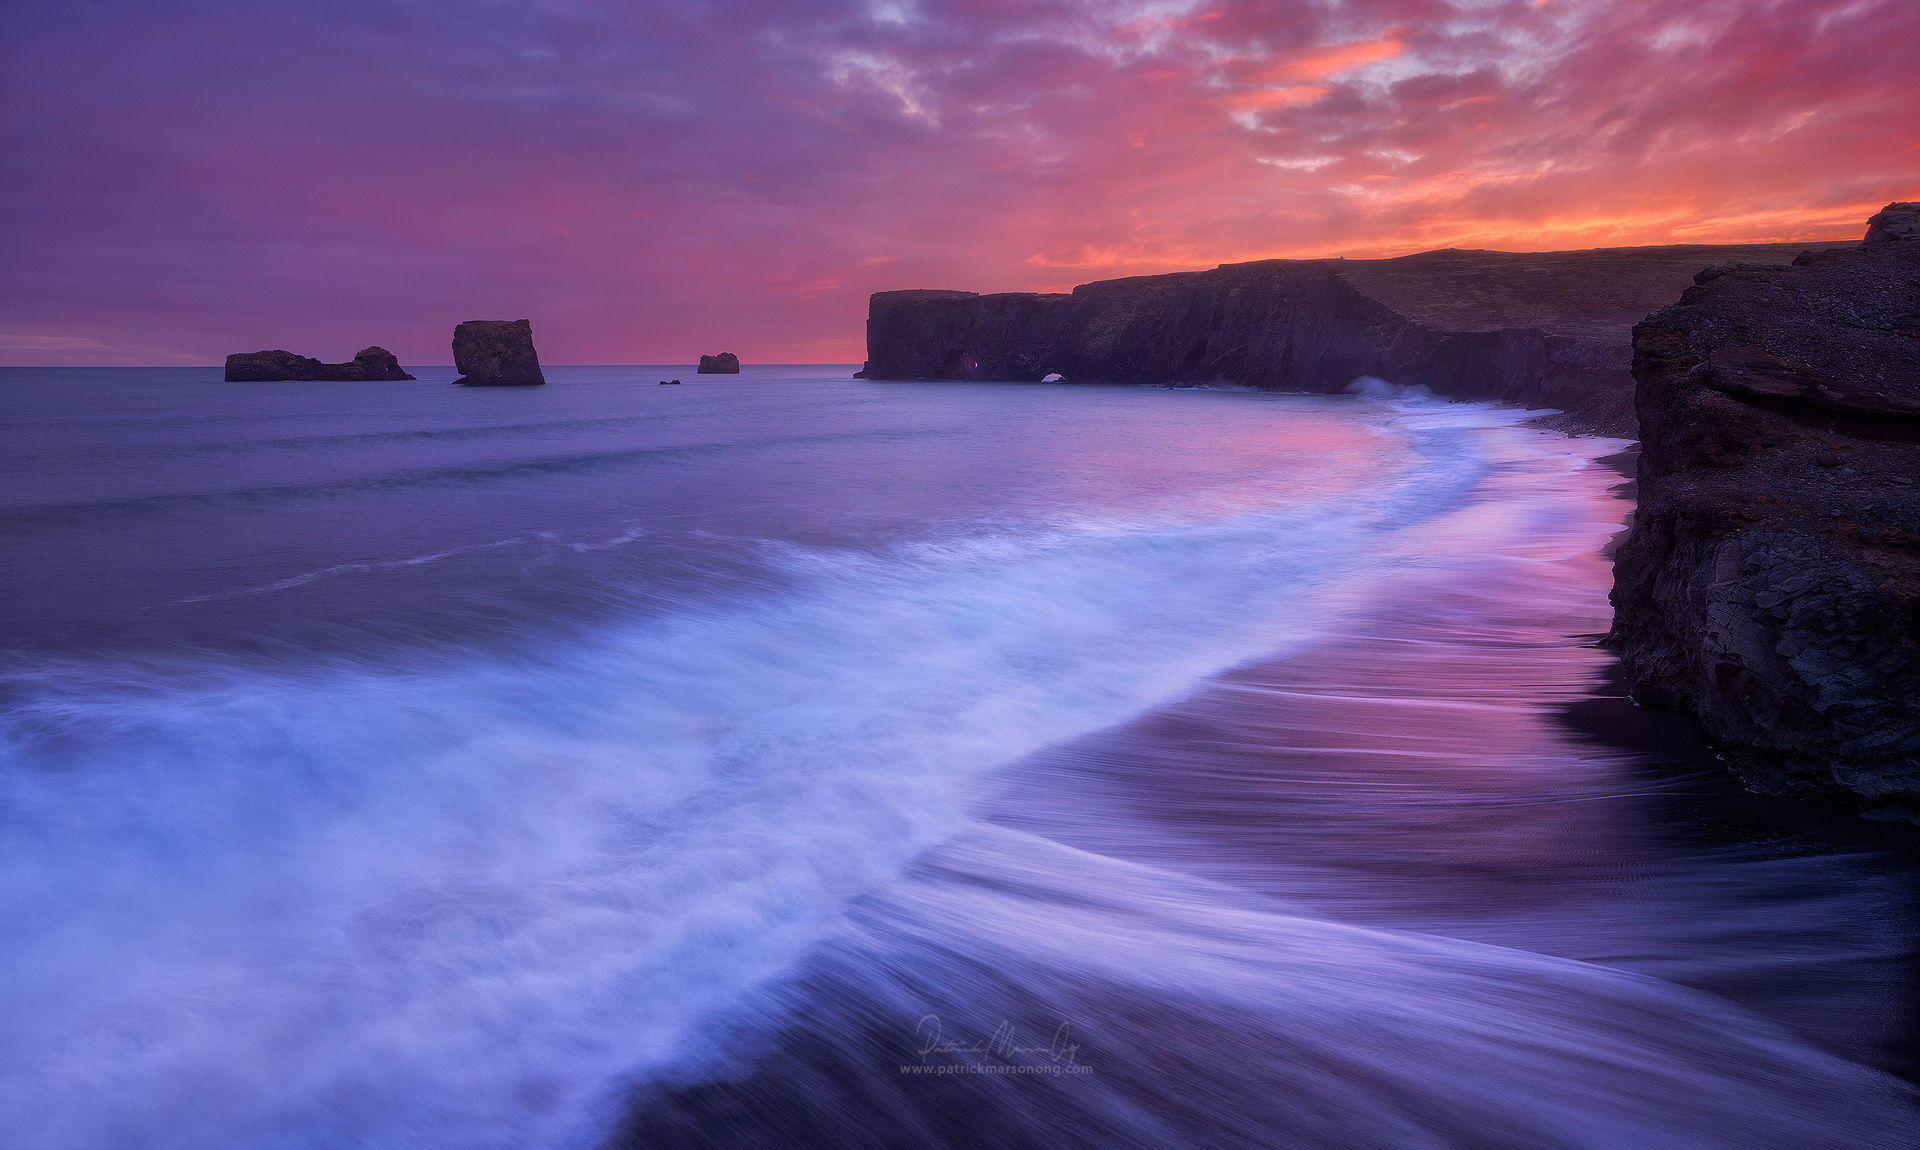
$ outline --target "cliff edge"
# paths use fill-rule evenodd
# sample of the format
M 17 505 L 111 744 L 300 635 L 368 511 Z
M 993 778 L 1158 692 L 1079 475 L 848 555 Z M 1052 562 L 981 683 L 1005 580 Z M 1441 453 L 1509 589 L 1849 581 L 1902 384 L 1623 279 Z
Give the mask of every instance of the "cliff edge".
M 1677 302 L 1633 328 L 1635 398 L 1644 447 L 1639 462 L 1639 511 L 1616 560 L 1614 643 L 1638 699 L 1696 713 L 1736 770 L 1760 789 L 1826 796 L 1880 817 L 1920 821 L 1920 418 L 1920 204 L 1894 204 L 1875 217 L 1858 248 L 1804 253 L 1790 265 L 1732 263 L 1702 271 Z
M 1672 300 L 1700 268 L 1726 260 L 1787 260 L 1806 245 L 1683 245 L 1532 254 L 1447 250 L 1385 260 L 1270 260 L 1192 272 L 1089 283 L 1062 295 L 921 290 L 878 292 L 870 298 L 864 378 L 1042 380 L 1056 374 L 1071 382 L 1228 383 L 1267 390 L 1338 392 L 1362 374 L 1429 387 L 1443 395 L 1561 409 L 1565 428 L 1634 436 L 1630 332 L 1635 321 Z

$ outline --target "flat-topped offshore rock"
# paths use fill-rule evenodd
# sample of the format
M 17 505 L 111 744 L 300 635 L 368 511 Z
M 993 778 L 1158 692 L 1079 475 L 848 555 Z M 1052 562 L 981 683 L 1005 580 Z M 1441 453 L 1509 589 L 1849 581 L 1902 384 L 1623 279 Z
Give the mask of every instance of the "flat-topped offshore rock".
M 716 355 L 701 355 L 697 369 L 697 374 L 737 374 L 740 370 L 740 361 L 733 352 L 723 352 Z
M 455 327 L 452 344 L 456 369 L 461 373 L 456 383 L 469 386 L 519 386 L 544 385 L 545 381 L 532 340 L 530 320 L 475 320 L 462 322 Z
M 1808 245 L 1683 245 L 1532 254 L 1447 250 L 1385 260 L 1270 260 L 1190 272 L 1088 283 L 1067 294 L 1008 293 L 991 295 L 926 289 L 876 293 L 870 300 L 864 378 L 1042 380 L 1053 374 L 1078 382 L 1229 383 L 1267 390 L 1340 392 L 1361 375 L 1426 386 L 1443 395 L 1562 409 L 1565 426 L 1633 436 L 1630 330 L 1640 318 L 1671 301 L 1701 268 L 1731 259 L 1785 262 Z
M 1866 242 L 1856 248 L 1805 253 L 1789 264 L 1733 263 L 1704 270 L 1674 305 L 1648 318 L 1633 330 L 1638 411 L 1643 441 L 1636 522 L 1617 555 L 1613 635 L 1637 698 L 1694 712 L 1742 775 L 1765 789 L 1830 796 L 1874 813 L 1920 821 L 1920 247 L 1920 206 L 1897 203 L 1875 217 Z
M 328 364 L 316 359 L 280 350 L 232 354 L 226 358 L 225 377 L 227 381 L 261 382 L 272 381 L 348 381 L 411 380 L 415 378 L 401 367 L 392 353 L 377 345 L 363 349 L 348 363 Z

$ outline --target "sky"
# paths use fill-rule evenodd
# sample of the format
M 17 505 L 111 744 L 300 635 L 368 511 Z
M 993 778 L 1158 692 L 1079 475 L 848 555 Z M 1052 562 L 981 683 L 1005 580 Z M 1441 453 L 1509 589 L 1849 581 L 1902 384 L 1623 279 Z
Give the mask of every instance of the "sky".
M 1110 0 L 673 0 L 425 3 L 419 0 L 5 0 L 0 5 L 0 364 L 211 364 L 232 351 L 279 347 L 337 362 L 378 343 L 412 364 L 445 364 L 457 320 L 529 317 L 546 363 L 683 363 L 726 348 L 749 362 L 859 362 L 868 293 L 898 287 L 1063 291 L 1080 282 L 1270 257 L 1385 256 L 1451 246 L 1536 251 L 1638 243 L 1848 239 L 1888 200 L 1920 198 L 1920 7 L 1916 0 L 1668 2 L 1660 0 Z

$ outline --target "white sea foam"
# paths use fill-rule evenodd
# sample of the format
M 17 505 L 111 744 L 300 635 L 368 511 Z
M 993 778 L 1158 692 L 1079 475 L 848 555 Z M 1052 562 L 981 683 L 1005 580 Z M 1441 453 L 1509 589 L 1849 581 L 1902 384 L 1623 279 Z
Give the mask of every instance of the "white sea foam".
M 1091 515 L 866 553 L 767 546 L 782 580 L 762 595 L 523 644 L 513 656 L 475 650 L 380 663 L 27 667 L 5 685 L 14 702 L 1 729 L 0 901 L 10 925 L 0 956 L 14 1006 L 0 1048 L 0 1105 L 22 1145 L 532 1145 L 551 1140 L 612 1083 L 697 1044 L 694 1023 L 789 964 L 831 927 L 847 902 L 959 827 L 967 779 L 1053 741 L 1112 723 L 1239 660 L 1312 638 L 1325 618 L 1406 563 L 1443 561 L 1447 546 L 1422 526 L 1460 508 L 1483 464 L 1472 429 L 1506 419 L 1460 408 L 1413 429 L 1406 470 L 1364 490 L 1290 503 L 1198 500 L 1155 513 Z M 1482 508 L 1462 547 L 1504 528 Z
M 1401 385 L 1373 375 L 1361 375 L 1352 380 L 1344 389 L 1346 393 L 1370 399 L 1400 401 L 1438 402 L 1438 398 L 1430 388 L 1421 384 Z

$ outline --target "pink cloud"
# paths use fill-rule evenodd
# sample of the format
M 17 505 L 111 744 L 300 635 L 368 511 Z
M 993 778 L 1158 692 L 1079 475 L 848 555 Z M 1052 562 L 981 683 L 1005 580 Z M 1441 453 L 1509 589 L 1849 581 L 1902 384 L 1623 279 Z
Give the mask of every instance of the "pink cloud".
M 1910 108 L 1920 73 L 1920 9 L 1905 3 L 1443 3 L 1438 0 L 1357 0 L 1340 6 L 1227 0 L 1189 5 L 977 0 L 893 5 L 561 2 L 498 7 L 488 19 L 377 0 L 303 7 L 203 0 L 176 12 L 24 1 L 7 6 L 0 50 L 0 303 L 18 337 L 0 350 L 5 362 L 219 355 L 264 343 L 336 358 L 378 341 L 415 363 L 443 362 L 453 321 L 480 315 L 532 315 L 549 362 L 683 361 L 725 345 L 753 361 L 860 359 L 866 293 L 885 288 L 1061 289 L 1084 279 L 1274 256 L 1393 254 L 1444 245 L 1537 249 L 1646 242 L 1843 237 L 1885 200 L 1920 196 L 1920 133 Z

